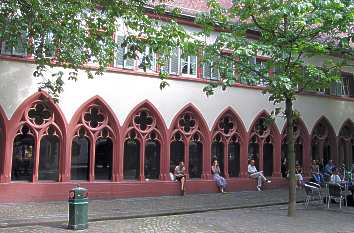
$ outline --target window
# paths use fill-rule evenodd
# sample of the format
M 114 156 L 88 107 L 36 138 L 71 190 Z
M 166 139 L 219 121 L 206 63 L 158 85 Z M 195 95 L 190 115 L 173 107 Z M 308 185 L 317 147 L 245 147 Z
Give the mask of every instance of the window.
M 72 147 L 71 168 L 71 180 L 87 180 L 89 179 L 89 175 L 90 151 L 90 143 L 89 139 L 85 136 L 83 130 L 85 129 L 82 129 L 79 136 L 75 137 L 72 142 Z
M 215 159 L 218 161 L 220 169 L 222 176 L 224 176 L 224 143 L 223 143 L 220 135 L 216 135 L 212 144 L 211 151 L 212 152 L 211 156 L 213 157 L 211 159 L 212 163 Z
M 146 47 L 144 52 L 139 55 L 138 68 L 140 69 L 144 69 L 144 64 L 145 66 L 146 71 L 156 72 L 156 54 L 152 52 L 150 48 L 148 47 Z
M 101 137 L 96 140 L 95 159 L 95 179 L 98 180 L 111 180 L 112 178 L 112 169 L 113 147 L 113 143 L 111 139 L 107 137 Z
M 163 67 L 162 66 L 162 70 L 169 73 L 169 74 L 176 75 L 180 76 L 179 75 L 192 77 L 196 77 L 197 75 L 197 57 L 195 56 L 189 56 L 183 55 L 183 54 L 180 48 L 177 48 L 172 51 L 172 54 L 168 60 L 167 64 Z
M 140 142 L 137 140 L 135 132 L 131 132 L 129 136 L 126 140 L 124 146 L 124 179 L 129 180 L 135 180 L 139 179 L 140 175 Z
M 212 63 L 204 63 L 203 66 L 203 78 L 209 80 L 219 80 L 220 78 L 220 77 L 218 69 L 214 68 Z
M 116 146 L 113 142 L 116 140 L 118 132 L 112 113 L 101 99 L 96 97 L 86 105 L 81 108 L 82 110 L 76 115 L 73 121 L 76 131 L 73 137 L 72 148 L 72 179 L 89 179 L 90 181 L 97 180 L 112 180 L 113 176 L 113 166 L 114 161 L 113 152 L 117 150 Z M 90 163 L 93 169 L 90 169 Z
M 23 125 L 19 131 L 18 131 L 17 135 L 14 140 L 13 146 L 12 165 L 12 169 L 11 180 L 16 181 L 20 180 L 23 181 L 32 181 L 33 174 L 34 154 L 34 138 L 33 133 L 27 125 Z
M 170 164 L 170 169 L 173 170 L 176 165 L 181 161 L 185 162 L 186 169 L 186 173 L 188 173 L 190 178 L 201 178 L 203 170 L 203 157 L 205 149 L 203 134 L 207 129 L 202 120 L 198 120 L 197 115 L 192 107 L 187 107 L 176 119 L 173 124 L 172 132 L 174 132 L 171 139 L 170 149 L 171 153 Z
M 14 45 L 12 46 L 9 42 L 3 41 L 2 40 L 1 47 L 1 54 L 9 55 L 13 55 L 26 56 L 27 54 L 28 42 L 27 33 L 25 32 L 20 35 L 19 35 L 18 39 Z
M 189 174 L 190 178 L 201 178 L 203 163 L 203 145 L 200 140 L 200 135 L 197 133 L 192 136 L 192 139 L 189 145 Z
M 125 37 L 122 35 L 117 35 L 116 39 L 119 46 L 117 49 L 116 53 L 116 57 L 115 66 L 130 69 L 134 69 L 135 67 L 135 60 L 134 58 L 126 57 L 128 55 L 126 55 L 129 51 L 129 47 L 121 47 L 124 41 Z
M 126 134 L 124 153 L 124 162 L 123 166 L 124 170 L 124 179 L 138 179 L 147 181 L 151 179 L 159 179 L 160 175 L 161 161 L 160 157 L 162 152 L 162 138 L 161 133 L 163 133 L 161 124 L 161 120 L 157 119 L 156 114 L 149 105 L 145 104 L 129 116 L 129 130 Z
M 184 161 L 185 161 L 184 156 L 184 143 L 181 134 L 178 132 L 176 132 L 172 139 L 172 141 L 170 147 L 170 172 L 174 172 L 175 167 L 177 166 L 179 162 Z
M 153 139 L 151 139 L 146 142 L 145 149 L 144 171 L 145 180 L 146 179 L 159 179 L 160 169 L 160 144 L 157 140 Z
M 60 128 L 63 127 L 63 119 L 53 103 L 43 95 L 40 91 L 37 96 L 33 98 L 29 104 L 23 106 L 21 120 L 20 120 L 16 137 L 14 138 L 13 151 L 12 180 L 24 180 L 36 182 L 38 180 L 49 180 L 58 181 L 59 177 L 59 165 L 61 142 L 63 138 Z M 35 161 L 37 162 L 38 166 L 34 166 Z M 39 169 L 34 172 L 34 168 Z M 38 176 L 34 176 L 34 174 L 38 174 Z
M 51 180 L 58 181 L 59 175 L 58 169 L 59 163 L 59 140 L 58 136 L 54 135 L 55 131 L 51 126 L 48 130 L 48 135 L 46 135 L 41 139 L 40 146 L 39 172 L 39 180 Z

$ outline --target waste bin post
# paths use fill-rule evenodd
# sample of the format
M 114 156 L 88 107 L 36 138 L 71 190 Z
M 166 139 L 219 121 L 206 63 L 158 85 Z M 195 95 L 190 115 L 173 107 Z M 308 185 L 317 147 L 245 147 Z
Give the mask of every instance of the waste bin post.
M 88 227 L 88 190 L 84 188 L 78 186 L 69 191 L 69 220 L 68 227 L 69 229 L 78 230 L 87 229 Z

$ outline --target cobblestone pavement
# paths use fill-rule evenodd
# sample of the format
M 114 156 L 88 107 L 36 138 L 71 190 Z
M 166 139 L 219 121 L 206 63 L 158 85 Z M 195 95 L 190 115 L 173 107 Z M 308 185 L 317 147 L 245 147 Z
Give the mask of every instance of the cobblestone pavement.
M 197 194 L 183 196 L 169 196 L 155 197 L 133 198 L 106 200 L 89 200 L 89 221 L 106 220 L 111 220 L 136 217 L 146 217 L 164 215 L 192 213 L 214 210 L 223 210 L 235 208 L 245 208 L 286 203 L 288 199 L 288 192 L 286 188 L 281 189 L 272 189 L 261 192 L 253 191 L 232 192 L 223 194 L 219 193 Z M 65 200 L 60 202 L 24 203 L 18 203 L 0 204 L 0 229 L 12 226 L 37 224 L 39 223 L 66 222 L 68 218 L 68 204 Z M 298 200 L 304 200 L 304 191 L 300 190 L 297 195 Z
M 166 233 L 247 233 L 251 232 L 256 233 L 267 233 L 265 232 L 280 233 L 286 232 L 293 233 L 345 233 L 354 232 L 354 207 L 344 207 L 341 209 L 334 207 L 330 209 L 317 205 L 311 206 L 307 209 L 304 209 L 303 204 L 297 204 L 297 217 L 291 218 L 287 217 L 287 205 L 282 205 L 230 210 L 212 211 L 200 213 L 165 216 L 118 220 L 91 222 L 88 230 L 79 231 L 84 233 L 89 232 L 111 233 L 115 232 L 122 233 L 153 233 L 157 232 Z M 66 229 L 64 224 L 38 225 L 23 227 L 16 227 L 8 229 L 0 229 L 0 232 L 26 233 L 31 232 L 41 233 L 48 232 L 58 233 L 63 232 L 73 232 Z

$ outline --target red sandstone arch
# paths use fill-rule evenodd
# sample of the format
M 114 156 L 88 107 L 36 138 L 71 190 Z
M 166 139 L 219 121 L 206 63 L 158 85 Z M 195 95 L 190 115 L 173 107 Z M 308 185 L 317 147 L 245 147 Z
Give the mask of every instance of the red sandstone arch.
M 167 128 L 165 123 L 161 114 L 153 104 L 149 100 L 144 100 L 133 108 L 128 115 L 123 125 L 122 130 L 122 136 L 121 145 L 125 145 L 126 135 L 133 129 L 138 135 L 137 139 L 140 141 L 140 174 L 139 181 L 145 181 L 144 173 L 145 147 L 147 141 L 153 132 L 157 135 L 157 138 L 153 139 L 160 143 L 160 180 L 166 180 L 168 176 L 169 169 L 166 165 L 168 160 L 166 155 L 168 153 L 166 148 L 167 134 Z M 152 117 L 152 121 L 151 125 L 148 125 L 146 129 L 141 128 L 141 126 L 135 123 L 135 118 L 139 116 L 136 115 L 141 113 L 145 112 L 149 114 L 148 118 Z M 120 179 L 123 179 L 124 161 L 124 146 L 122 146 L 120 157 L 119 169 Z
M 51 125 L 57 130 L 59 137 L 59 181 L 63 181 L 65 156 L 66 152 L 64 146 L 66 142 L 66 137 L 67 123 L 64 115 L 60 108 L 46 92 L 42 91 L 38 91 L 26 99 L 16 110 L 7 124 L 7 139 L 6 152 L 4 162 L 4 178 L 5 182 L 9 182 L 11 179 L 12 157 L 13 149 L 13 141 L 21 124 L 27 124 L 34 132 L 35 146 L 33 176 L 33 182 L 38 182 L 39 151 L 41 138 L 45 134 L 45 130 Z M 41 104 L 51 111 L 51 115 L 48 121 L 40 125 L 35 124 L 28 115 L 31 107 L 36 106 L 36 104 Z
M 262 134 L 259 133 L 256 127 L 260 120 L 270 116 L 266 110 L 262 110 L 256 117 L 253 121 L 249 129 L 248 136 L 248 141 L 254 140 L 258 143 L 259 157 L 259 169 L 263 171 L 263 146 L 266 144 L 273 144 L 273 167 L 272 176 L 276 176 L 276 177 L 280 176 L 280 170 L 281 148 L 281 136 L 277 127 L 274 122 L 269 125 L 263 132 Z
M 107 131 L 108 135 L 106 137 L 110 139 L 113 143 L 112 162 L 112 181 L 118 181 L 119 177 L 118 173 L 119 151 L 119 141 L 120 131 L 119 122 L 116 116 L 110 106 L 106 103 L 102 97 L 96 95 L 91 98 L 81 105 L 77 110 L 73 116 L 70 122 L 68 132 L 68 146 L 67 144 L 68 151 L 66 161 L 66 168 L 67 180 L 71 179 L 70 178 L 71 160 L 71 151 L 72 143 L 73 139 L 77 136 L 78 130 L 81 128 L 85 129 L 85 131 L 90 142 L 90 152 L 89 156 L 90 160 L 89 177 L 89 181 L 95 181 L 95 159 L 96 141 L 100 138 L 103 131 Z M 103 116 L 103 121 L 99 122 L 97 126 L 91 126 L 90 120 L 85 120 L 86 114 L 91 114 L 92 108 L 99 109 L 99 114 Z
M 338 136 L 338 164 L 344 164 L 347 170 L 351 169 L 353 163 L 354 163 L 353 159 L 354 155 L 354 124 L 352 120 L 351 119 L 347 119 L 342 125 Z
M 197 133 L 202 136 L 203 152 L 203 165 L 201 178 L 206 179 L 211 177 L 211 160 L 210 156 L 211 152 L 210 147 L 210 134 L 208 126 L 200 111 L 196 108 L 193 104 L 189 103 L 180 110 L 175 116 L 172 121 L 169 131 L 169 138 L 168 145 L 170 146 L 172 138 L 178 129 L 182 134 L 185 140 L 184 142 L 185 152 L 184 151 L 187 178 L 189 173 L 188 169 L 189 163 L 189 143 L 191 142 L 193 135 Z M 186 132 L 180 128 L 179 123 L 182 116 L 187 113 L 192 115 L 196 122 L 196 124 L 190 132 Z M 169 158 L 170 161 L 170 155 Z
M 330 159 L 331 159 L 336 163 L 338 162 L 337 145 L 336 135 L 334 130 L 331 124 L 328 119 L 324 116 L 321 116 L 317 121 L 314 126 L 311 133 L 311 149 L 312 159 L 326 160 L 328 158 L 323 158 L 330 154 Z
M 301 118 L 300 118 L 295 121 L 295 124 L 297 128 L 298 129 L 294 131 L 294 142 L 302 145 L 302 165 L 306 174 L 309 174 L 310 170 L 311 163 L 310 148 L 310 136 L 309 134 L 306 126 Z M 287 132 L 287 121 L 284 125 L 282 132 L 282 145 L 286 144 Z
M 224 146 L 224 170 L 227 171 L 229 166 L 228 161 L 229 149 L 228 145 L 233 136 L 237 136 L 240 144 L 240 177 L 247 177 L 247 132 L 245 127 L 240 117 L 231 107 L 228 107 L 222 111 L 216 119 L 212 128 L 211 135 L 211 140 L 214 140 L 217 134 L 221 135 Z M 236 127 L 227 134 L 220 129 L 219 125 L 225 116 L 229 116 L 230 120 Z M 228 179 L 229 175 L 228 172 L 225 172 L 225 175 Z
M 6 131 L 7 121 L 8 121 L 5 113 L 1 105 L 0 106 L 0 183 L 5 182 L 4 176 L 5 162 L 4 164 L 5 159 L 6 149 L 6 138 L 7 134 Z

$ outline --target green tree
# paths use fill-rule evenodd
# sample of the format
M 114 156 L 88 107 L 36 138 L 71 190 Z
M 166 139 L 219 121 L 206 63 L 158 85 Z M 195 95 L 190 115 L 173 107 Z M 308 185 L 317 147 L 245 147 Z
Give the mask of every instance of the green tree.
M 221 85 L 223 89 L 237 82 L 245 82 L 249 84 L 260 84 L 265 87 L 263 92 L 268 94 L 270 100 L 276 105 L 285 102 L 285 109 L 275 108 L 274 115 L 282 114 L 287 122 L 287 148 L 289 176 L 289 197 L 288 216 L 294 216 L 296 199 L 295 160 L 293 128 L 294 122 L 300 114 L 293 109 L 293 103 L 297 95 L 307 90 L 315 90 L 319 88 L 326 88 L 332 83 L 337 81 L 340 76 L 340 69 L 344 66 L 350 66 L 353 59 L 353 43 L 354 2 L 350 0 L 327 1 L 319 0 L 241 0 L 233 1 L 233 5 L 227 9 L 223 7 L 215 0 L 208 1 L 210 12 L 199 15 L 196 22 L 203 26 L 202 35 L 210 35 L 216 26 L 220 32 L 214 43 L 203 43 L 204 61 L 211 63 L 218 68 L 221 76 L 221 82 L 212 83 L 204 89 L 208 94 L 213 94 L 214 88 Z M 326 61 L 320 67 L 304 61 L 315 56 L 326 56 Z M 257 55 L 266 56 L 267 60 L 261 63 L 249 62 Z M 250 39 L 250 33 L 255 34 L 257 38 Z M 237 77 L 232 73 L 233 68 L 238 72 Z

